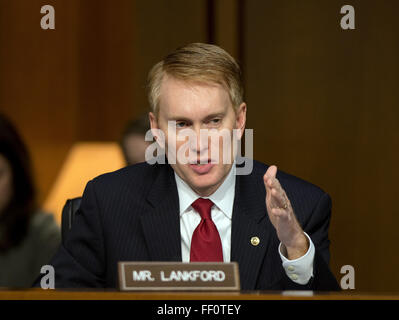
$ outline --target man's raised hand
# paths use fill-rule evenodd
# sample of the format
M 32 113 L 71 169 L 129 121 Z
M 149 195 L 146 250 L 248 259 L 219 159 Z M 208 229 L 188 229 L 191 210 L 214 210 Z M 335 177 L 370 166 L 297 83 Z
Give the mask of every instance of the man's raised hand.
M 273 165 L 268 168 L 263 178 L 266 190 L 266 206 L 270 220 L 277 232 L 277 236 L 283 245 L 283 253 L 288 259 L 293 260 L 303 256 L 307 251 L 309 247 L 308 241 L 303 231 L 296 218 L 290 202 L 284 190 L 276 177 L 277 171 L 277 167 Z

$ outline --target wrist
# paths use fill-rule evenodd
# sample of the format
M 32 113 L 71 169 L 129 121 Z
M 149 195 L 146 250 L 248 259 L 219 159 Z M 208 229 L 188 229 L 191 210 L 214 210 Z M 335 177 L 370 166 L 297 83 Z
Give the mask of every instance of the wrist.
M 308 250 L 310 245 L 308 239 L 303 232 L 297 236 L 293 241 L 288 244 L 282 244 L 282 253 L 290 260 L 294 260 L 299 258 L 305 255 Z

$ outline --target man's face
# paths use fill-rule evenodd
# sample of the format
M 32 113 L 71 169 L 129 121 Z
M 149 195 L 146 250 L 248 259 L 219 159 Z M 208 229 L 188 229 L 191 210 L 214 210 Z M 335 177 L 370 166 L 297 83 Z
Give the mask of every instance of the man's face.
M 177 157 L 176 164 L 171 164 L 176 173 L 196 192 L 202 196 L 209 196 L 222 184 L 232 166 L 233 152 L 224 150 L 230 161 L 223 161 L 223 147 L 222 138 L 215 139 L 201 137 L 200 130 L 207 129 L 216 132 L 228 132 L 231 142 L 233 138 L 233 129 L 240 129 L 239 139 L 244 131 L 246 112 L 246 103 L 241 104 L 237 111 L 234 111 L 228 92 L 223 86 L 215 84 L 209 84 L 194 82 L 188 82 L 165 76 L 160 89 L 159 110 L 158 117 L 150 113 L 151 128 L 161 129 L 165 135 L 165 144 L 166 150 L 177 150 Z M 195 144 L 187 143 L 188 139 L 182 140 L 176 139 L 179 133 L 184 135 L 189 129 L 196 134 Z M 179 148 L 185 150 L 184 154 L 190 163 L 182 163 L 179 158 Z M 218 157 L 211 149 L 219 148 Z M 175 127 L 170 128 L 170 121 L 175 121 Z

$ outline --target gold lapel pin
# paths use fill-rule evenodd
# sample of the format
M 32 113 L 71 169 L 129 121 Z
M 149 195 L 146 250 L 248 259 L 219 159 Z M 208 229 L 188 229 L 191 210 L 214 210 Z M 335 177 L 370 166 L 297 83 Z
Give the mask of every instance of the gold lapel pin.
M 250 241 L 253 246 L 255 246 L 259 245 L 260 241 L 261 240 L 257 237 L 252 237 Z

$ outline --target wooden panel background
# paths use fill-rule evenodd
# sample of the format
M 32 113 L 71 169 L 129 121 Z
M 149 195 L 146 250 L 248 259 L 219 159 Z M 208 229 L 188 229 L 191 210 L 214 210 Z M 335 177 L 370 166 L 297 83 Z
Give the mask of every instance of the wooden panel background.
M 397 18 L 399 3 L 394 1 L 349 1 L 356 9 L 356 30 L 343 31 L 339 25 L 341 1 L 315 1 L 247 1 L 245 9 L 244 60 L 247 99 L 249 107 L 249 126 L 255 128 L 255 157 L 278 165 L 283 169 L 318 185 L 331 194 L 333 201 L 333 214 L 330 231 L 333 270 L 339 278 L 341 266 L 349 264 L 355 268 L 356 288 L 363 290 L 399 290 L 399 274 L 395 271 L 399 261 L 396 245 L 398 237 L 399 210 L 397 206 L 399 172 L 397 168 L 399 161 L 399 93 L 399 22 Z
M 331 194 L 333 201 L 333 216 L 330 232 L 333 270 L 339 279 L 341 265 L 352 264 L 356 271 L 356 289 L 372 291 L 399 291 L 399 274 L 395 271 L 399 261 L 397 250 L 399 211 L 395 202 L 398 197 L 399 119 L 399 23 L 397 18 L 399 7 L 398 1 L 351 0 L 347 4 L 337 0 L 322 1 L 268 0 L 195 0 L 191 1 L 91 0 L 0 0 L 0 107 L 16 124 L 31 150 L 41 201 L 45 198 L 71 145 L 76 141 L 95 140 L 111 141 L 118 139 L 125 123 L 148 108 L 143 86 L 149 68 L 165 54 L 176 47 L 194 41 L 213 42 L 221 45 L 238 58 L 244 69 L 248 107 L 248 128 L 254 128 L 255 158 L 265 162 L 277 164 L 281 169 L 317 184 Z M 54 5 L 56 12 L 56 30 L 43 31 L 40 27 L 40 7 L 46 4 Z M 354 5 L 356 12 L 356 29 L 345 31 L 339 27 L 340 9 L 345 4 Z

